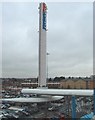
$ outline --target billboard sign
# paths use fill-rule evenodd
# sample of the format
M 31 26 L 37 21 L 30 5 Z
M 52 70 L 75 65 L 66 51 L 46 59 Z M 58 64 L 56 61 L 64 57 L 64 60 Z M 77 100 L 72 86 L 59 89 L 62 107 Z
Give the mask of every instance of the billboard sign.
M 46 30 L 46 12 L 47 8 L 45 3 L 43 3 L 43 29 Z

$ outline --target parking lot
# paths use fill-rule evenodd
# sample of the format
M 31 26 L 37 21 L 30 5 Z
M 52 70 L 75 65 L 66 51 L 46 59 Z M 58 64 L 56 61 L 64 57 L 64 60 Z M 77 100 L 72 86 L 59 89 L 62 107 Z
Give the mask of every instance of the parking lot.
M 22 118 L 26 119 L 31 118 L 31 119 L 38 118 L 50 118 L 48 119 L 55 118 L 53 117 L 60 118 L 63 114 L 65 118 L 71 118 L 71 114 L 72 110 L 71 105 L 72 104 L 71 97 L 64 96 L 64 98 L 59 101 L 50 102 L 42 103 L 37 103 L 39 104 L 35 103 L 31 104 L 23 103 L 24 104 L 16 103 L 18 104 L 12 103 L 2 103 L 0 106 L 1 109 L 0 114 L 0 118 L 4 119 L 13 118 L 18 118 L 22 119 Z M 93 110 L 92 111 L 93 105 L 93 98 L 91 97 L 77 97 L 76 100 L 76 108 L 77 118 L 79 118 L 83 116 L 85 114 L 91 113 Z

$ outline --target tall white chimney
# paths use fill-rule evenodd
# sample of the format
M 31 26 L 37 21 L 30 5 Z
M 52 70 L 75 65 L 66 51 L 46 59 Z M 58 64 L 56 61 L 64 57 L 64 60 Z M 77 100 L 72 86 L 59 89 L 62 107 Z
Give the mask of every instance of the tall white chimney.
M 39 72 L 38 81 L 39 87 L 43 87 L 44 86 L 45 88 L 46 84 L 46 24 L 47 20 L 46 22 L 47 14 L 47 7 L 45 3 L 40 3 L 39 10 Z

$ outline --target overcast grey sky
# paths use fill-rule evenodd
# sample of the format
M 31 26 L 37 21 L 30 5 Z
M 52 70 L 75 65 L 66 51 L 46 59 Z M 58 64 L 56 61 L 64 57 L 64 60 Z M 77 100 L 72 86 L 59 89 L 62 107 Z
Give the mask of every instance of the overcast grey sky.
M 47 50 L 50 54 L 48 57 L 48 71 L 49 77 L 61 76 L 90 76 L 93 72 L 93 4 L 91 3 L 73 3 L 75 2 L 63 3 L 58 2 L 56 3 L 46 3 L 48 8 L 48 15 L 47 20 L 48 24 L 47 29 L 48 27 L 47 38 Z M 3 26 L 2 35 L 3 39 L 2 44 L 2 73 L 3 77 L 37 77 L 38 75 L 38 45 L 39 35 L 37 31 L 38 31 L 39 23 L 39 18 L 38 9 L 39 3 L 3 3 L 2 10 L 2 16 Z

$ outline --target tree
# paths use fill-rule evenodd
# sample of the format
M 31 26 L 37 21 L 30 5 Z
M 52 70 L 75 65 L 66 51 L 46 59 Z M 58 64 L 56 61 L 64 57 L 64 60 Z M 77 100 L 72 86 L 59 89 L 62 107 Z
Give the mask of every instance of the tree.
M 66 78 L 62 76 L 61 75 L 60 80 L 64 79 Z

